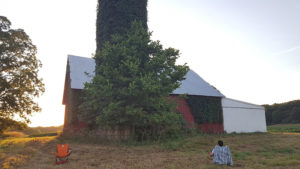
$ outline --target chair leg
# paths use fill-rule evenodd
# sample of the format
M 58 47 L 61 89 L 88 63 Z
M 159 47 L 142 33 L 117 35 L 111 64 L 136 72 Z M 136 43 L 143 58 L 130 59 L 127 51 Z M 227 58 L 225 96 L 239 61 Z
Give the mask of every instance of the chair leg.
M 66 156 L 67 157 L 63 157 L 63 159 L 61 158 L 57 158 L 56 156 L 56 164 L 58 165 L 66 163 L 68 161 L 68 157 Z
M 58 165 L 66 163 L 68 160 L 68 158 L 72 152 L 72 150 L 69 150 L 67 155 L 65 157 L 61 157 L 61 158 L 56 156 L 56 164 Z

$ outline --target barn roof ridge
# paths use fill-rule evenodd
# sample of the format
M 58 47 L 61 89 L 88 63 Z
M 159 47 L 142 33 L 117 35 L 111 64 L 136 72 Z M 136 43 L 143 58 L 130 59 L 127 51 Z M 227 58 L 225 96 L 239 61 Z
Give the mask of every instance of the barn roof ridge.
M 244 101 L 234 99 L 230 98 L 226 98 L 226 100 L 237 102 L 239 103 L 248 105 L 253 106 L 259 109 L 265 109 L 264 106 L 252 103 L 251 103 Z M 229 106 L 225 106 L 223 104 L 223 107 L 225 107 L 225 108 Z
M 95 74 L 94 72 L 95 66 L 96 65 L 94 59 L 85 57 L 72 55 L 68 55 L 68 61 L 70 72 L 71 88 L 74 89 L 84 89 L 84 83 L 86 82 L 90 82 Z M 173 91 L 172 94 L 180 94 L 197 95 L 206 96 L 221 97 L 225 97 L 221 92 L 211 85 L 198 75 L 195 71 L 191 70 L 186 74 L 186 79 L 181 82 L 181 86 Z

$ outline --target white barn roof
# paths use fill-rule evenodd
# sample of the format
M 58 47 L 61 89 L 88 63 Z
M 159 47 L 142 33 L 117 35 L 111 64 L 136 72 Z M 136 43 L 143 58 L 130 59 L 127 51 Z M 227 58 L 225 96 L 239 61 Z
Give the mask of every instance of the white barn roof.
M 185 77 L 186 79 L 182 81 L 182 83 L 180 87 L 173 91 L 173 94 L 183 94 L 196 95 L 209 96 L 222 97 L 226 97 L 218 91 L 218 90 L 213 87 L 203 79 L 196 73 L 192 70 L 190 70 L 186 75 Z
M 95 63 L 94 59 L 90 58 L 81 57 L 77 56 L 68 55 L 68 59 L 70 71 L 70 75 L 71 87 L 73 89 L 84 89 L 84 83 L 86 82 L 90 82 L 92 79 L 95 73 L 94 74 L 95 67 Z
M 94 59 L 70 55 L 68 55 L 68 59 L 70 70 L 71 89 L 84 89 L 84 83 L 86 82 L 90 82 L 92 79 L 94 75 L 95 63 Z M 197 95 L 208 96 L 221 97 L 225 97 L 224 95 L 201 78 L 198 74 L 191 70 L 186 74 L 186 79 L 182 81 L 182 85 L 171 94 L 180 94 Z

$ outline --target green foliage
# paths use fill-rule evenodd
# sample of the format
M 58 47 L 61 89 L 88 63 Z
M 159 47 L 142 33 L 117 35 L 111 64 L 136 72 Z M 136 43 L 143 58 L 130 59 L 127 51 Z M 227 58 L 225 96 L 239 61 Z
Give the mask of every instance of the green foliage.
M 266 112 L 266 117 L 267 125 L 275 124 L 288 123 L 300 123 L 300 100 L 295 100 L 289 102 L 278 104 L 268 105 L 264 105 Z
M 143 27 L 147 30 L 147 0 L 98 0 L 97 27 L 96 34 L 97 50 L 101 49 L 106 41 L 111 41 L 114 34 L 125 35 L 130 27 L 132 22 L 135 21 L 142 22 Z
M 196 123 L 200 124 L 207 123 L 222 123 L 223 119 L 222 117 L 222 113 L 221 98 L 217 97 L 196 96 L 188 96 L 188 100 L 187 98 L 186 100 L 189 106 L 190 107 Z
M 95 58 L 100 64 L 96 66 L 96 74 L 92 82 L 85 85 L 85 95 L 83 107 L 87 114 L 88 120 L 95 125 L 115 127 L 120 127 L 125 126 L 134 128 L 135 133 L 139 140 L 149 139 L 147 138 L 157 139 L 178 132 L 181 128 L 184 122 L 182 115 L 176 109 L 175 99 L 168 99 L 171 92 L 180 86 L 180 81 L 182 81 L 189 68 L 185 65 L 174 65 L 179 55 L 179 51 L 173 48 L 163 49 L 162 45 L 157 41 L 150 41 L 151 34 L 146 31 L 141 23 L 133 22 L 133 23 L 127 34 L 123 36 L 118 35 L 114 35 L 111 42 L 106 42 L 101 51 L 96 54 Z
M 21 29 L 10 29 L 11 23 L 5 16 L 0 16 L 0 64 L 1 62 L 0 71 L 0 132 L 11 126 L 21 126 L 29 122 L 28 115 L 30 115 L 34 112 L 40 111 L 40 108 L 36 102 L 34 102 L 34 97 L 40 96 L 44 91 L 44 84 L 42 83 L 42 79 L 38 78 L 38 70 L 41 66 L 40 61 L 36 57 L 36 47 L 32 43 L 28 35 Z M 22 120 L 22 122 L 14 121 L 15 116 Z
M 0 134 L 7 129 L 18 130 L 22 130 L 27 128 L 28 127 L 26 123 L 21 121 L 17 121 L 13 119 L 7 118 L 0 118 Z
M 48 127 L 29 127 L 24 130 L 21 131 L 28 135 L 38 134 L 45 133 L 54 133 L 61 132 L 63 130 L 63 126 L 52 126 Z

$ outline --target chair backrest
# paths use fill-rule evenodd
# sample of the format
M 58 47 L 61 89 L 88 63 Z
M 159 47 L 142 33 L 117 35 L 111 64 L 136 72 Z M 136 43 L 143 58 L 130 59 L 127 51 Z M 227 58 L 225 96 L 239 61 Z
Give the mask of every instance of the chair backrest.
M 57 144 L 57 156 L 62 157 L 67 156 L 69 148 L 69 144 Z

